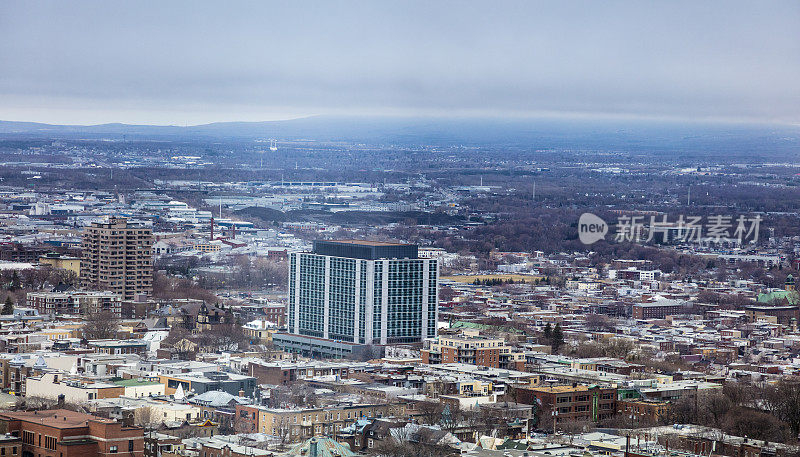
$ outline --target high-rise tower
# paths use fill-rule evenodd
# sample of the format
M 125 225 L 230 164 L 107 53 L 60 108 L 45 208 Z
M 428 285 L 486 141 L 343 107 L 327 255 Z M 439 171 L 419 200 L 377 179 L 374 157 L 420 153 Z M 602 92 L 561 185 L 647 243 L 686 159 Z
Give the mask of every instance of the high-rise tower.
M 81 265 L 81 283 L 84 288 L 111 291 L 120 295 L 123 300 L 133 300 L 137 294 L 152 295 L 153 270 L 152 257 L 153 238 L 151 229 L 137 224 L 128 223 L 127 219 L 111 217 L 107 222 L 96 222 L 85 229 L 82 244 L 83 249 Z
M 339 241 L 315 241 L 311 252 L 291 253 L 289 259 L 289 301 L 287 309 L 288 334 L 312 339 L 315 345 L 326 345 L 325 341 L 345 343 L 349 347 L 360 345 L 379 345 L 420 342 L 426 338 L 435 336 L 438 311 L 438 260 L 419 258 L 417 245 L 354 240 Z M 302 338 L 290 338 L 300 343 Z

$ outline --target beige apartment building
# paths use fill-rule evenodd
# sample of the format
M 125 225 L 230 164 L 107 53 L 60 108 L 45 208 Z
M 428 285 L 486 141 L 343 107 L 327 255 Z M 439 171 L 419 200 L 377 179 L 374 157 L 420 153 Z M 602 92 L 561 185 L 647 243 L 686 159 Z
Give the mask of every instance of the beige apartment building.
M 48 253 L 39 257 L 39 263 L 43 265 L 49 265 L 54 268 L 67 270 L 75 273 L 76 277 L 80 277 L 80 258 L 65 255 L 58 253 Z
M 321 408 L 303 408 L 291 409 L 269 408 L 250 405 L 236 405 L 236 417 L 237 429 L 246 432 L 257 432 L 289 438 L 295 440 L 308 438 L 317 435 L 335 435 L 341 430 L 359 419 L 370 418 L 390 417 L 405 418 L 408 412 L 405 404 L 398 403 L 386 403 L 382 404 L 365 404 L 331 405 Z
M 137 224 L 131 224 L 124 218 L 111 217 L 107 222 L 96 222 L 85 229 L 83 237 L 83 250 L 81 266 L 81 282 L 83 287 L 91 289 L 110 291 L 119 295 L 124 300 L 132 300 L 139 294 L 152 295 L 153 268 L 152 263 L 152 252 L 153 238 L 151 229 Z
M 434 339 L 424 341 L 424 347 L 421 352 L 423 363 L 430 364 L 453 363 L 463 363 L 494 368 L 510 369 L 522 371 L 525 365 L 525 359 L 523 351 L 517 351 L 507 345 L 503 338 L 493 338 L 481 336 L 477 330 L 464 330 L 458 335 L 447 336 L 442 334 Z

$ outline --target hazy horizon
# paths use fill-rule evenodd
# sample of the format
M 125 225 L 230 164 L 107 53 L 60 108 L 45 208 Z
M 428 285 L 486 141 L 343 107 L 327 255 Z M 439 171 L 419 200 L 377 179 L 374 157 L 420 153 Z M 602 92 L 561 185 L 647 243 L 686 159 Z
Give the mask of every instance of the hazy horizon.
M 670 126 L 716 126 L 720 127 L 735 126 L 800 128 L 800 123 L 750 119 L 698 118 L 610 115 L 587 114 L 571 115 L 558 113 L 547 115 L 510 115 L 504 116 L 482 115 L 432 115 L 422 114 L 412 115 L 390 114 L 321 114 L 261 120 L 221 120 L 193 123 L 165 123 L 123 122 L 112 120 L 103 122 L 89 123 L 70 122 L 66 123 L 21 119 L 0 119 L 0 123 L 33 124 L 82 128 L 119 125 L 133 127 L 165 127 L 188 128 L 218 125 L 284 123 L 296 121 L 330 121 L 359 120 L 391 123 L 418 122 L 425 121 L 449 123 L 484 121 L 496 124 L 521 125 L 527 123 L 549 123 L 621 126 L 627 125 Z
M 740 1 L 645 3 L 632 1 L 592 2 L 403 2 L 317 2 L 291 3 L 139 2 L 135 3 L 12 1 L 0 3 L 0 61 L 5 63 L 0 79 L 0 119 L 75 125 L 114 123 L 158 125 L 197 125 L 214 122 L 249 122 L 293 119 L 319 115 L 386 116 L 559 117 L 800 124 L 800 3 L 787 1 L 766 4 Z

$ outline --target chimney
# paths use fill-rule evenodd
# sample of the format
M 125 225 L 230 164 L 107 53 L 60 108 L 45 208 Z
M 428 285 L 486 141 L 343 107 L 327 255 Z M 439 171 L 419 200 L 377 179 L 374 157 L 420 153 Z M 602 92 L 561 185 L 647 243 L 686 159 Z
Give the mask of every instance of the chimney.
M 214 237 L 214 221 L 213 214 L 210 221 L 210 241 L 213 241 Z
M 240 397 L 244 397 L 245 395 L 245 394 L 244 390 L 240 389 L 238 393 L 239 398 Z

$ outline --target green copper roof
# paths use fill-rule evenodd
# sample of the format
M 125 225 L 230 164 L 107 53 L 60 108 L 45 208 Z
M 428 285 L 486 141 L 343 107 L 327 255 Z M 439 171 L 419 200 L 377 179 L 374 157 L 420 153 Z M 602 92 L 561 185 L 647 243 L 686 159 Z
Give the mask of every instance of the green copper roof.
M 283 455 L 289 457 L 301 457 L 350 457 L 358 455 L 350 450 L 349 446 L 339 443 L 332 439 L 324 437 L 313 437 L 295 446 Z
M 482 330 L 491 330 L 507 332 L 512 333 L 522 333 L 520 330 L 512 328 L 508 328 L 491 325 L 472 322 L 462 321 L 456 321 L 451 324 L 451 328 L 468 328 Z
M 794 305 L 800 303 L 800 299 L 795 291 L 778 290 L 769 293 L 759 294 L 758 297 L 758 302 L 763 303 L 779 303 L 786 299 L 790 304 Z

